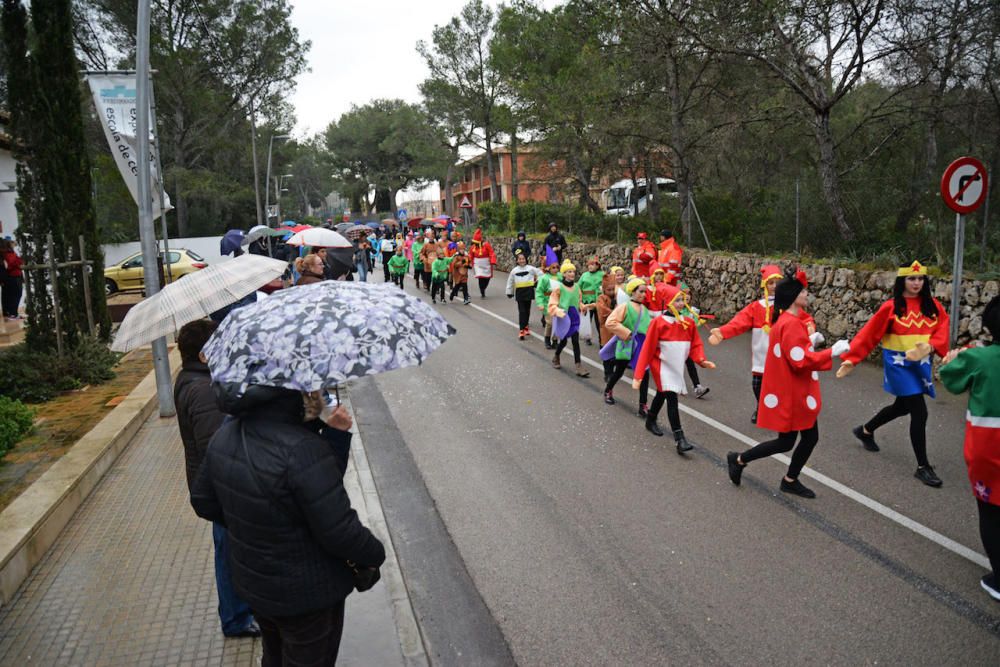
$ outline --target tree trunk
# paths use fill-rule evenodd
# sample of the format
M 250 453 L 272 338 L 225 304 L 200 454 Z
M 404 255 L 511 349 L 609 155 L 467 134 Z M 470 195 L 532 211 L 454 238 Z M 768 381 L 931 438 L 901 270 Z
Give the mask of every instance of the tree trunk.
M 484 128 L 486 135 L 485 139 L 486 145 L 486 152 L 485 156 L 490 185 L 491 201 L 499 203 L 501 200 L 499 187 L 493 157 L 493 149 L 491 135 L 492 128 Z
M 652 157 L 648 154 L 645 165 L 645 170 L 647 189 L 647 211 L 651 220 L 655 224 L 659 219 L 659 202 L 655 172 L 651 167 Z
M 182 111 L 178 109 L 175 113 L 174 162 L 176 169 L 174 181 L 176 203 L 175 214 L 178 237 L 183 238 L 188 236 L 188 210 L 186 196 L 181 186 L 178 174 L 186 168 L 186 155 L 183 143 L 183 133 L 185 125 Z
M 593 168 L 584 166 L 577 158 L 573 158 L 573 162 L 576 175 L 575 179 L 579 189 L 579 200 L 581 205 L 586 207 L 592 212 L 596 214 L 601 214 L 600 205 L 593 198 L 590 194 L 590 185 L 592 181 Z
M 854 233 L 847 221 L 844 207 L 842 202 L 836 160 L 835 145 L 830 126 L 830 119 L 829 110 L 815 112 L 813 124 L 814 133 L 819 149 L 819 172 L 824 198 L 830 209 L 832 219 L 843 241 L 850 241 L 854 239 Z
M 388 212 L 391 217 L 395 218 L 398 209 L 397 198 L 399 190 L 398 188 L 393 187 L 389 189 L 389 196 L 390 208 Z
M 516 202 L 519 198 L 518 156 L 518 141 L 517 130 L 515 127 L 511 134 L 511 200 Z
M 444 195 L 445 196 L 444 209 L 442 212 L 450 217 L 454 217 L 453 190 L 453 181 L 456 158 L 452 160 L 447 169 L 445 178 Z

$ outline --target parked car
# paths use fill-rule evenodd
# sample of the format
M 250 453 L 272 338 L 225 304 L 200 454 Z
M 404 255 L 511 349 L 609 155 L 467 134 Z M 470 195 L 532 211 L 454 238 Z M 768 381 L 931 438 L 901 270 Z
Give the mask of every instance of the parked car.
M 136 253 L 113 265 L 106 267 L 104 271 L 106 293 L 110 294 L 120 291 L 144 289 L 144 281 L 142 256 L 141 252 Z M 176 281 L 184 276 L 209 266 L 204 258 L 191 250 L 180 248 L 171 250 L 167 253 L 160 253 L 164 258 L 164 277 L 167 282 Z M 169 264 L 170 271 L 168 275 L 166 264 Z

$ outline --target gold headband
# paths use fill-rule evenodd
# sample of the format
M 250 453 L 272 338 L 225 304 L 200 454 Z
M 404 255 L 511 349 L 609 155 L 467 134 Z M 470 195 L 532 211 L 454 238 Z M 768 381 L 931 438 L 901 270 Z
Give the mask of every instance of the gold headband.
M 907 267 L 899 268 L 897 273 L 897 277 L 922 276 L 928 276 L 927 268 L 918 261 L 914 261 L 913 264 Z

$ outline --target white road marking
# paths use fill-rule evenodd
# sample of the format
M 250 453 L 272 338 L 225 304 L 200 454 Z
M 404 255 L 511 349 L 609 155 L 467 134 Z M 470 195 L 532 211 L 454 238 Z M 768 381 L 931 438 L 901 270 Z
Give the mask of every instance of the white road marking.
M 988 570 L 992 567 L 986 556 L 930 528 L 851 488 L 823 474 L 806 467 L 801 473 L 817 482 L 954 553 Z M 680 410 L 748 446 L 757 445 L 758 441 L 682 403 Z M 471 307 L 517 329 L 518 324 L 473 303 Z M 603 372 L 603 366 L 583 355 L 582 361 Z M 771 457 L 786 465 L 790 464 L 790 458 L 783 454 L 776 454 Z M 531 337 L 544 341 L 544 336 L 531 331 Z

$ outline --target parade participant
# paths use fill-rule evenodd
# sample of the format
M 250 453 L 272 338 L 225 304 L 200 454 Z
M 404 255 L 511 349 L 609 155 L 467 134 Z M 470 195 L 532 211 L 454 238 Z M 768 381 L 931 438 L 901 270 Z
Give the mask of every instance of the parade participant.
M 969 392 L 964 441 L 964 455 L 973 492 L 977 503 L 981 539 L 992 570 L 981 578 L 981 586 L 994 599 L 1000 601 L 1000 496 L 1000 297 L 994 297 L 982 313 L 983 326 L 992 334 L 992 344 L 984 347 L 953 350 L 946 356 L 939 373 L 942 384 L 951 393 Z
M 579 283 L 584 305 L 595 305 L 589 311 L 588 315 L 591 319 L 591 336 L 585 339 L 586 345 L 593 345 L 592 337 L 597 330 L 599 325 L 597 315 L 596 303 L 600 290 L 601 282 L 604 276 L 604 272 L 601 268 L 600 262 L 597 257 L 591 257 L 587 262 L 587 271 L 582 274 L 579 279 Z
M 768 337 L 771 327 L 774 298 L 774 291 L 778 282 L 783 276 L 779 267 L 773 264 L 767 264 L 760 269 L 761 278 L 760 285 L 763 290 L 763 297 L 750 303 L 735 315 L 727 324 L 710 330 L 709 344 L 718 345 L 723 341 L 750 331 L 752 360 L 751 366 L 752 378 L 752 388 L 756 403 L 760 400 L 761 385 L 768 348 Z M 801 308 L 800 315 L 809 329 L 813 319 Z M 757 423 L 758 410 L 756 408 L 751 417 L 751 423 Z M 811 336 L 815 331 L 813 325 L 809 332 Z
M 411 246 L 411 251 L 414 270 L 413 274 L 417 289 L 420 289 L 424 265 L 423 265 L 421 252 L 425 243 L 425 236 L 415 236 L 414 240 Z M 424 288 L 430 288 L 425 283 Z
M 557 261 L 560 265 L 563 260 L 563 254 L 568 244 L 564 236 L 558 231 L 558 227 L 555 223 L 549 224 L 549 233 L 544 240 L 541 252 L 544 257 L 544 249 L 546 245 L 554 252 Z
M 657 248 L 652 242 L 648 240 L 648 235 L 644 232 L 637 233 L 638 246 L 633 250 L 632 257 L 633 263 L 632 268 L 632 272 L 636 277 L 645 278 L 649 277 L 652 270 L 655 266 L 657 258 Z
M 690 288 L 685 282 L 681 282 L 677 285 L 681 292 L 681 297 L 683 301 L 683 305 L 680 311 L 682 315 L 686 316 L 696 322 L 699 327 L 707 321 L 700 315 L 700 311 L 690 303 Z M 700 384 L 700 379 L 696 364 L 689 358 L 685 363 L 688 374 L 694 385 L 694 394 L 697 399 L 703 398 L 711 389 Z
M 519 340 L 524 340 L 530 335 L 529 322 L 530 318 L 531 304 L 535 296 L 535 288 L 538 280 L 544 275 L 541 270 L 527 263 L 528 255 L 519 247 L 515 253 L 515 265 L 509 274 L 506 289 L 506 296 L 516 300 L 518 310 Z
M 512 243 L 511 250 L 516 262 L 517 252 L 519 249 L 529 261 L 532 256 L 531 248 L 531 244 L 526 237 L 526 232 L 522 231 L 518 231 L 516 240 Z
M 609 270 L 614 277 L 616 289 L 616 303 L 619 305 L 626 303 L 630 300 L 625 288 L 627 281 L 627 275 L 625 269 L 619 266 L 614 266 Z
M 681 263 L 683 251 L 681 247 L 676 241 L 672 233 L 669 229 L 663 229 L 660 234 L 661 239 L 657 258 L 658 266 L 664 270 L 666 274 L 666 282 L 672 285 L 676 285 L 680 277 L 681 267 Z
M 561 279 L 559 272 L 559 264 L 552 262 L 546 266 L 546 271 L 539 279 L 536 285 L 535 292 L 535 298 L 537 306 L 542 312 L 542 322 L 544 333 L 545 349 L 555 349 L 552 340 L 552 325 L 551 318 L 546 318 L 549 299 L 554 283 Z
M 607 319 L 616 306 L 616 289 L 614 275 L 606 274 L 602 280 L 601 287 L 601 293 L 598 297 L 595 310 L 597 314 L 599 338 L 599 346 L 603 348 L 611 339 L 613 335 L 607 327 Z M 607 384 L 613 371 L 614 359 L 610 356 L 606 360 L 602 355 L 603 369 L 604 367 L 603 381 Z
M 404 255 L 410 262 L 414 261 L 412 246 L 415 240 L 413 231 L 411 230 L 407 232 L 405 240 L 403 244 L 404 250 Z
M 400 289 L 404 289 L 404 282 L 407 271 L 408 273 L 410 261 L 404 256 L 404 249 L 401 245 L 397 245 L 394 256 L 389 261 L 389 270 L 393 284 L 397 285 Z
M 677 452 L 681 454 L 694 448 L 686 438 L 681 425 L 678 406 L 678 394 L 687 394 L 684 376 L 684 361 L 690 359 L 705 368 L 715 368 L 715 364 L 707 360 L 696 322 L 680 314 L 681 296 L 679 289 L 673 286 L 663 286 L 661 290 L 668 292 L 663 313 L 653 319 L 648 328 L 635 368 L 633 387 L 637 389 L 642 385 L 639 377 L 649 371 L 657 388 L 657 392 L 649 409 L 645 424 L 646 429 L 656 436 L 664 435 L 657 423 L 658 413 L 666 402 L 668 419 L 675 441 Z
M 381 254 L 384 276 L 384 280 L 387 284 L 391 279 L 389 268 L 389 261 L 395 253 L 396 245 L 395 241 L 387 234 L 381 242 L 379 247 Z
M 877 428 L 903 415 L 910 414 L 909 434 L 918 467 L 913 475 L 928 486 L 939 487 L 943 484 L 929 463 L 926 448 L 926 423 L 928 414 L 924 394 L 935 397 L 931 363 L 934 351 L 943 358 L 948 352 L 949 334 L 949 317 L 943 306 L 932 297 L 926 267 L 915 261 L 898 270 L 893 289 L 893 298 L 883 304 L 851 341 L 851 349 L 837 373 L 837 377 L 844 377 L 881 342 L 884 371 L 883 389 L 896 397 L 894 402 L 880 411 L 868 422 L 853 429 L 853 433 L 868 451 L 879 451 L 873 434 Z
M 432 303 L 437 303 L 436 295 L 440 291 L 441 298 L 441 302 L 445 303 L 445 286 L 449 271 L 449 267 L 454 258 L 436 257 L 431 264 L 432 269 L 431 274 L 431 287 Z
M 727 454 L 728 475 L 733 484 L 740 485 L 743 469 L 752 461 L 795 449 L 788 469 L 780 484 L 780 491 L 814 499 L 815 493 L 799 481 L 798 477 L 818 441 L 818 417 L 822 405 L 818 371 L 831 370 L 833 355 L 839 356 L 852 349 L 846 340 L 838 341 L 830 350 L 813 351 L 806 326 L 799 314 L 807 305 L 808 295 L 804 273 L 798 272 L 779 282 L 775 289 L 774 315 L 778 315 L 770 331 L 759 409 L 758 427 L 779 432 L 776 439 L 761 443 L 741 453 L 731 452 Z
M 473 234 L 471 247 L 469 251 L 474 273 L 477 279 L 481 298 L 485 298 L 487 287 L 493 275 L 497 259 L 491 244 L 484 240 L 481 229 L 477 228 Z
M 632 278 L 627 284 L 625 291 L 629 300 L 618 302 L 615 308 L 606 319 L 605 324 L 608 331 L 617 339 L 611 340 L 602 347 L 601 356 L 613 361 L 604 394 L 605 404 L 614 405 L 613 389 L 627 368 L 635 369 L 652 317 L 645 303 L 648 286 L 642 278 Z M 649 382 L 649 373 L 645 372 L 640 376 L 638 415 L 644 418 L 648 416 L 647 402 Z
M 428 229 L 425 233 L 425 239 L 424 244 L 420 251 L 420 255 L 421 263 L 423 268 L 421 277 L 425 290 L 430 291 L 431 285 L 432 267 L 433 263 L 438 257 L 438 247 L 432 230 Z
M 657 315 L 666 310 L 667 304 L 676 294 L 677 290 L 666 283 L 666 271 L 658 266 L 652 271 L 649 281 L 649 287 L 646 293 L 646 306 Z
M 460 292 L 463 294 L 463 302 L 466 306 L 470 304 L 470 299 L 468 289 L 468 275 L 470 264 L 470 258 L 466 252 L 464 242 L 458 241 L 456 244 L 455 253 L 451 258 L 451 263 L 449 267 L 449 273 L 451 277 L 452 287 L 448 301 L 453 301 L 456 295 Z
M 579 285 L 576 284 L 576 268 L 568 259 L 560 266 L 561 280 L 555 281 L 549 298 L 548 311 L 550 318 L 566 318 L 564 329 L 557 334 L 559 339 L 552 361 L 552 366 L 557 369 L 561 369 L 560 354 L 568 342 L 572 342 L 573 354 L 575 365 L 575 374 L 579 377 L 589 377 L 589 372 L 583 367 L 579 339 L 580 318 L 586 316 L 586 312 L 593 306 L 582 305 L 582 296 Z M 557 330 L 555 320 L 552 325 L 554 334 Z

